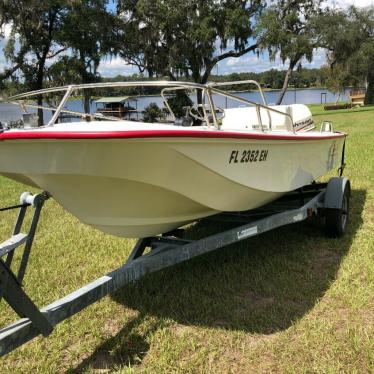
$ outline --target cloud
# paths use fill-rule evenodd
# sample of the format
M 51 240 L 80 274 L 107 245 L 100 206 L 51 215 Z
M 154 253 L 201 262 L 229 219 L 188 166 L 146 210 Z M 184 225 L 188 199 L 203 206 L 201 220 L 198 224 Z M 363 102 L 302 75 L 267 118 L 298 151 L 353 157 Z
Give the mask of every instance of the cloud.
M 99 66 L 98 71 L 102 76 L 109 77 L 114 77 L 118 75 L 130 75 L 134 74 L 139 73 L 138 69 L 135 67 L 126 63 L 124 60 L 119 57 L 114 58 L 102 60 Z
M 338 7 L 345 8 L 349 6 L 353 5 L 357 7 L 363 7 L 374 6 L 374 0 L 328 0 L 327 3 L 328 6 L 333 7 Z
M 12 28 L 11 24 L 5 24 L 0 28 L 2 29 L 0 29 L 4 36 L 4 39 L 8 39 L 10 35 L 11 31 L 11 26 Z
M 257 73 L 271 69 L 284 70 L 288 68 L 288 61 L 283 62 L 278 55 L 274 61 L 270 61 L 268 54 L 266 51 L 258 56 L 255 54 L 251 54 L 245 55 L 239 58 L 231 58 L 221 61 L 218 68 L 218 73 L 221 74 L 228 74 L 236 72 L 253 72 Z M 318 68 L 325 64 L 326 60 L 326 51 L 323 49 L 317 49 L 314 53 L 312 62 L 308 62 L 305 58 L 300 62 L 304 68 Z M 212 72 L 216 75 L 217 71 L 215 68 Z
M 1 40 L 0 38 L 0 73 L 5 69 L 8 67 L 7 62 L 4 55 L 3 51 L 3 47 L 4 49 L 6 43 L 5 40 Z

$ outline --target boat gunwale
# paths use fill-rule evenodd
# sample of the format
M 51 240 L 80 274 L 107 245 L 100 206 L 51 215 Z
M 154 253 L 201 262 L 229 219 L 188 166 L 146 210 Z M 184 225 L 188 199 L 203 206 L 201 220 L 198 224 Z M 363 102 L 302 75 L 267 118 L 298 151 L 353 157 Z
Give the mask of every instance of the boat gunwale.
M 83 139 L 121 139 L 170 138 L 187 138 L 226 139 L 271 140 L 327 140 L 343 138 L 348 134 L 341 132 L 335 132 L 328 135 L 325 133 L 310 135 L 295 133 L 283 134 L 271 132 L 267 133 L 261 132 L 239 132 L 216 130 L 159 130 L 153 129 L 151 130 L 137 130 L 115 131 L 40 131 L 36 130 L 20 131 L 5 131 L 0 134 L 0 141 L 11 140 L 46 139 Z

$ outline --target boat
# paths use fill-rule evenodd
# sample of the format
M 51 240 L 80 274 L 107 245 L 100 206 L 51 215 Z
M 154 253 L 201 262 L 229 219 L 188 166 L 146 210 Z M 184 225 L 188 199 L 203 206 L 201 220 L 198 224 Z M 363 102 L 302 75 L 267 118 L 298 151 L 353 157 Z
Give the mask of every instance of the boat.
M 356 106 L 363 106 L 364 104 L 366 93 L 366 89 L 354 89 L 349 92 L 349 97 L 351 105 Z
M 137 100 L 135 97 L 127 96 L 113 96 L 109 97 L 103 97 L 98 99 L 94 101 L 96 105 L 96 113 L 106 115 L 113 116 L 121 118 L 125 118 L 126 117 L 131 118 L 131 115 L 138 115 L 137 106 Z
M 333 131 L 331 123 L 326 123 L 317 132 L 309 107 L 300 104 L 276 106 L 268 105 L 258 83 L 253 81 L 200 84 L 188 82 L 147 81 L 86 84 L 44 89 L 14 96 L 8 101 L 24 106 L 39 107 L 30 103 L 30 98 L 40 95 L 64 95 L 56 108 L 42 108 L 52 110 L 53 116 L 44 127 L 28 126 L 26 122 L 23 129 L 0 129 L 0 174 L 11 179 L 44 190 L 81 221 L 108 234 L 124 237 L 146 237 L 168 232 L 196 220 L 221 212 L 250 210 L 264 205 L 289 192 L 309 184 L 328 172 L 341 166 L 346 134 Z M 62 124 L 57 120 L 62 113 L 72 113 L 64 107 L 71 94 L 83 89 L 136 87 L 162 87 L 161 95 L 174 121 L 149 123 L 131 121 L 95 113 L 83 114 L 88 120 Z M 202 102 L 187 108 L 184 118 L 176 118 L 166 96 L 180 88 L 189 92 L 201 91 Z M 263 103 L 257 103 L 223 90 L 223 85 L 254 83 L 260 91 Z M 238 103 L 236 108 L 221 108 L 214 103 L 220 97 Z

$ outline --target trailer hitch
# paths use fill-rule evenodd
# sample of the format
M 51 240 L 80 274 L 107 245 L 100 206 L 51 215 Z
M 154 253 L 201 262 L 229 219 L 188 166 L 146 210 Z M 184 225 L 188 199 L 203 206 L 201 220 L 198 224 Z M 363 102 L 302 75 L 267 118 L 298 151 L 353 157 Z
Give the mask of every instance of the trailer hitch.
M 22 288 L 22 284 L 28 263 L 32 245 L 39 220 L 41 211 L 45 202 L 50 196 L 46 193 L 41 193 L 36 195 L 26 192 L 20 196 L 20 204 L 2 208 L 0 211 L 6 211 L 15 209 L 19 209 L 18 215 L 12 236 L 7 240 L 0 244 L 0 301 L 2 297 L 21 318 L 29 318 L 40 332 L 45 336 L 49 335 L 53 328 L 46 318 Z M 34 207 L 34 210 L 30 226 L 27 234 L 21 233 L 28 207 Z M 12 270 L 12 266 L 15 250 L 23 246 L 23 251 L 19 267 L 16 273 Z

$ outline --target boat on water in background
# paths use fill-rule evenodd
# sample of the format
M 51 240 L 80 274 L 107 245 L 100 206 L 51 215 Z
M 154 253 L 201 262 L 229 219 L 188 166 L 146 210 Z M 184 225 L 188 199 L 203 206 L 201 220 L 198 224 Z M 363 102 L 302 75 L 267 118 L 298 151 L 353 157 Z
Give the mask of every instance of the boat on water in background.
M 137 98 L 129 96 L 112 96 L 110 97 L 103 97 L 98 99 L 94 101 L 96 105 L 96 113 L 104 115 L 107 115 L 120 118 L 130 118 L 132 114 L 138 115 L 137 104 Z
M 356 90 L 351 90 L 349 93 L 349 99 L 352 105 L 355 106 L 360 106 L 364 105 L 365 98 L 366 94 L 366 89 L 354 89 Z

